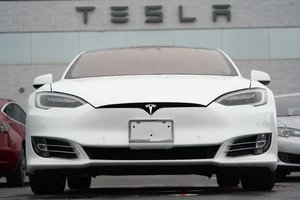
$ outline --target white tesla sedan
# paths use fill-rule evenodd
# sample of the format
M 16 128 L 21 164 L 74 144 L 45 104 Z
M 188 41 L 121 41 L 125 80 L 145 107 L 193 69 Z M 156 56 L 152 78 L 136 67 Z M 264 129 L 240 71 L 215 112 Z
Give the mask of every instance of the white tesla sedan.
M 245 190 L 271 190 L 274 185 L 277 162 L 277 134 L 275 104 L 272 92 L 263 85 L 270 81 L 269 74 L 252 70 L 251 80 L 243 78 L 233 62 L 220 50 L 176 47 L 136 47 L 85 52 L 74 58 L 60 80 L 54 83 L 50 74 L 37 77 L 34 81 L 34 86 L 38 89 L 29 97 L 29 109 L 27 117 L 27 139 L 26 143 L 27 165 L 32 191 L 37 194 L 60 193 L 64 191 L 66 180 L 70 189 L 90 188 L 91 177 L 101 175 L 142 175 L 165 174 L 196 174 L 210 176 L 216 173 L 219 186 L 237 186 L 240 180 Z
M 279 159 L 277 175 L 278 180 L 284 179 L 286 175 L 290 174 L 290 172 L 296 171 L 300 171 L 300 93 L 290 94 L 280 95 L 275 97 L 277 111 L 278 127 L 278 145 L 279 143 L 278 152 L 278 157 Z

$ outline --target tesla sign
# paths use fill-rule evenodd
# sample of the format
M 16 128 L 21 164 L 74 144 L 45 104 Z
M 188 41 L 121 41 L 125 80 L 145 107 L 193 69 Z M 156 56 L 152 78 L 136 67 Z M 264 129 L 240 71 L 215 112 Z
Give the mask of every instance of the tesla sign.
M 144 23 L 163 23 L 164 16 L 163 9 L 163 5 L 149 5 L 144 7 Z M 129 17 L 129 6 L 110 6 L 110 22 L 117 24 L 122 24 L 126 23 L 130 20 Z M 219 17 L 225 17 L 228 22 L 232 21 L 231 20 L 231 13 L 229 4 L 217 4 L 212 6 L 212 19 L 215 23 Z M 181 23 L 191 23 L 195 22 L 197 18 L 188 14 L 184 12 L 184 6 L 180 5 L 176 8 L 178 15 L 178 21 Z M 89 20 L 89 14 L 95 11 L 97 7 L 91 6 L 86 6 L 82 7 L 76 7 L 76 11 L 82 13 L 83 19 L 83 24 L 88 24 Z

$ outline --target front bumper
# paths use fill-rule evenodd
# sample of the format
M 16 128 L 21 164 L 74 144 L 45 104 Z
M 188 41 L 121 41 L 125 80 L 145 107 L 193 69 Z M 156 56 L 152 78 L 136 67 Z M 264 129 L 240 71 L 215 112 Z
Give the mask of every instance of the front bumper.
M 278 137 L 278 166 L 282 169 L 289 169 L 293 171 L 300 171 L 300 138 L 298 137 L 290 137 L 286 138 L 282 137 Z
M 40 172 L 57 170 L 67 172 L 89 173 L 90 175 L 105 174 L 131 173 L 139 171 L 152 174 L 161 173 L 192 173 L 200 174 L 204 173 L 213 173 L 223 168 L 232 169 L 266 168 L 275 171 L 277 164 L 277 151 L 276 122 L 273 107 L 268 105 L 258 107 L 248 106 L 235 106 L 227 107 L 213 102 L 208 107 L 192 108 L 167 108 L 158 110 L 152 115 L 147 114 L 143 109 L 96 109 L 89 105 L 85 105 L 74 109 L 57 108 L 45 110 L 33 108 L 27 115 L 27 138 L 26 148 L 28 173 L 32 174 Z M 160 120 L 162 119 L 172 120 L 174 124 L 174 133 L 173 141 L 166 147 L 152 143 L 141 144 L 138 149 L 166 148 L 171 149 L 183 147 L 195 147 L 218 146 L 217 150 L 213 156 L 208 158 L 187 158 L 132 160 L 134 159 L 91 159 L 84 148 L 117 148 L 134 149 L 129 137 L 128 124 L 130 120 Z M 46 158 L 38 156 L 34 151 L 32 145 L 31 137 L 42 137 L 58 139 L 67 142 L 74 150 L 77 156 L 71 159 L 65 158 Z M 271 144 L 267 152 L 260 155 L 247 154 L 233 157 L 226 154 L 230 147 L 238 138 L 251 137 L 263 133 L 268 133 L 272 134 Z M 148 170 L 158 168 L 162 170 Z

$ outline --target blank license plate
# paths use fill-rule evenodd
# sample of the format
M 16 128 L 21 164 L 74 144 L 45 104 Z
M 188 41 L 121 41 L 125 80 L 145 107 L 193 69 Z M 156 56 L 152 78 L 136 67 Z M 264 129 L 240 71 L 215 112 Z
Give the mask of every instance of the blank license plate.
M 150 142 L 148 143 L 161 142 L 172 142 L 173 140 L 173 121 L 171 120 L 133 120 L 129 121 L 129 141 L 132 143 L 137 143 L 141 142 L 143 143 Z

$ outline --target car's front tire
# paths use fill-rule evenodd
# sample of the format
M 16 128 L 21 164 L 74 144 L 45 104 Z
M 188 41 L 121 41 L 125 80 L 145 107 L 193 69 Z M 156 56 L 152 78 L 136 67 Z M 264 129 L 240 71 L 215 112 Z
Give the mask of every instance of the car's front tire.
M 234 187 L 238 185 L 240 181 L 239 175 L 235 174 L 224 173 L 220 173 L 216 175 L 218 185 L 221 187 Z
M 243 189 L 249 191 L 266 191 L 270 190 L 274 187 L 276 179 L 276 172 L 270 171 L 258 171 L 260 172 L 252 173 L 246 173 L 241 175 L 241 181 Z
M 66 178 L 64 177 L 54 177 L 42 175 L 29 175 L 29 179 L 32 192 L 33 192 L 36 194 L 59 194 L 63 192 L 65 188 L 66 182 Z
M 91 178 L 90 176 L 86 177 L 78 176 L 74 176 L 76 177 L 68 177 L 67 179 L 68 187 L 71 189 L 89 189 L 91 185 Z
M 6 178 L 8 186 L 13 187 L 22 187 L 24 184 L 24 182 L 26 174 L 26 163 L 25 152 L 24 147 L 22 147 L 20 153 L 19 160 L 16 169 L 12 172 L 6 175 Z

